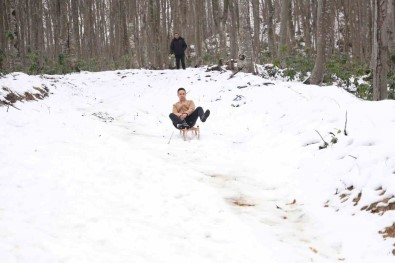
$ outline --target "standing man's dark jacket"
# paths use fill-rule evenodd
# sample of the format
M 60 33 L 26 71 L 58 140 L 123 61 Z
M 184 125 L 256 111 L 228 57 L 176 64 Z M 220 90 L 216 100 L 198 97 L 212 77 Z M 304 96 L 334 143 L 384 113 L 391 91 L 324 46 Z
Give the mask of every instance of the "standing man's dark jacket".
M 186 51 L 187 45 L 184 39 L 181 36 L 177 38 L 173 38 L 173 39 L 170 46 L 170 52 L 171 54 L 175 54 L 176 56 L 180 56 L 185 55 L 184 53 L 185 49 Z

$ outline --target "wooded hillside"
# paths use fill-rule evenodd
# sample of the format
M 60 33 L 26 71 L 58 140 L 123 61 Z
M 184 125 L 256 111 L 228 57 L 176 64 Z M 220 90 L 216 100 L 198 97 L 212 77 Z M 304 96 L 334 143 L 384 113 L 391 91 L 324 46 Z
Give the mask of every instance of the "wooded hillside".
M 393 80 L 395 86 L 394 68 L 395 60 L 395 0 L 176 0 L 0 0 L 0 72 L 23 71 L 30 73 L 62 73 L 81 70 L 101 70 L 125 68 L 145 68 L 162 69 L 169 68 L 175 62 L 169 56 L 169 45 L 174 33 L 178 31 L 188 44 L 187 55 L 187 66 L 193 66 L 237 59 L 240 54 L 245 56 L 242 69 L 250 72 L 254 71 L 253 64 L 274 63 L 281 67 L 285 67 L 297 62 L 313 73 L 307 82 L 319 84 L 324 80 L 324 74 L 328 67 L 335 71 L 343 72 L 345 67 L 364 70 L 372 69 L 375 87 L 380 87 L 373 92 L 373 99 L 382 99 L 387 97 L 385 86 Z

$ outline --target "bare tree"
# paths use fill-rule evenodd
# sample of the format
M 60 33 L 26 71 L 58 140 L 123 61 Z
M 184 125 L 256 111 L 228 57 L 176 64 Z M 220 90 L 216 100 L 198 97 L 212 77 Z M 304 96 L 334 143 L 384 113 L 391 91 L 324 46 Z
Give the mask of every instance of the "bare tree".
M 254 31 L 253 40 L 253 46 L 254 54 L 258 55 L 260 51 L 260 16 L 259 18 L 260 13 L 259 4 L 259 0 L 252 0 L 253 21 L 253 33 Z M 259 62 L 257 60 L 259 56 L 255 56 L 255 62 Z
M 5 2 L 6 1 L 1 0 L 0 3 L 0 32 L 6 32 L 6 27 L 7 27 L 6 23 L 7 19 L 7 8 Z M 7 45 L 6 43 L 5 34 L 0 34 L 0 71 L 2 67 L 2 62 L 4 58 L 4 53 Z
M 389 47 L 389 51 L 391 55 L 395 55 L 395 0 L 389 0 L 387 11 L 388 21 L 388 31 Z
M 305 48 L 307 54 L 310 54 L 312 50 L 311 32 L 312 28 L 311 17 L 311 0 L 302 0 L 302 4 L 298 7 L 301 9 L 302 18 L 303 32 L 304 36 Z
M 79 21 L 79 15 L 78 0 L 71 0 L 71 7 L 73 31 L 74 42 L 75 47 L 74 47 L 77 54 L 79 55 L 81 51 L 80 50 L 80 40 Z
M 253 60 L 253 42 L 252 38 L 250 21 L 249 16 L 249 0 L 239 0 L 239 6 L 240 24 L 238 30 L 239 55 L 240 61 L 240 65 L 244 72 L 248 72 L 250 73 L 254 71 Z
M 281 59 L 288 51 L 287 42 L 288 30 L 287 32 L 288 24 L 289 6 L 290 0 L 281 0 L 281 15 L 280 34 L 280 40 L 278 48 L 278 54 Z
M 287 50 L 288 52 L 291 51 L 295 44 L 295 29 L 293 20 L 294 16 L 293 15 L 293 11 L 292 0 L 289 0 L 288 5 L 288 10 L 287 8 L 288 13 L 287 20 L 288 35 L 287 40 L 288 38 L 287 48 L 288 46 Z
M 267 12 L 268 16 L 267 20 L 268 32 L 268 41 L 269 51 L 271 55 L 272 59 L 273 58 L 276 56 L 275 39 L 274 19 L 275 11 L 272 0 L 267 0 Z
M 239 25 L 238 22 L 238 0 L 230 0 L 230 7 L 229 5 L 230 13 L 230 33 L 229 31 L 230 38 L 229 36 L 230 42 L 230 55 L 231 59 L 236 59 L 238 54 L 238 45 L 237 34 Z
M 376 15 L 376 23 L 381 23 L 372 7 L 376 0 L 244 0 L 48 0 L 0 0 L 0 70 L 28 70 L 35 67 L 38 71 L 58 71 L 63 67 L 54 67 L 60 63 L 69 70 L 78 70 L 78 66 L 91 70 L 152 66 L 159 69 L 168 63 L 168 47 L 174 31 L 180 32 L 193 49 L 188 49 L 186 53 L 193 65 L 218 62 L 218 58 L 236 58 L 240 54 L 244 60 L 239 63 L 247 71 L 253 72 L 253 62 L 258 62 L 259 55 L 268 48 L 272 60 L 303 50 L 307 55 L 316 54 L 316 62 L 310 79 L 311 83 L 321 83 L 326 59 L 333 54 L 340 54 L 349 60 L 365 65 L 379 62 L 375 72 L 380 72 L 380 65 L 390 64 L 374 60 L 383 52 L 377 45 L 387 49 L 387 60 L 395 51 L 395 0 L 386 0 L 386 8 L 385 29 L 377 28 L 373 31 L 373 17 Z M 376 41 L 386 36 L 387 42 L 377 43 L 374 49 L 372 40 L 374 32 Z M 217 49 L 213 49 L 213 42 L 219 40 Z M 319 11 L 324 5 L 326 10 L 323 16 Z
M 328 33 L 332 25 L 330 17 L 332 8 L 331 7 L 332 0 L 318 0 L 317 17 L 318 21 L 317 30 L 317 49 L 315 63 L 313 70 L 309 79 L 305 81 L 305 83 L 316 84 L 321 84 L 323 80 L 324 72 L 324 64 L 326 60 L 326 51 L 328 40 Z
M 216 30 L 216 34 L 218 34 L 219 38 L 219 57 L 223 59 L 227 57 L 226 42 L 226 29 L 225 27 L 227 19 L 229 7 L 229 0 L 212 0 L 213 19 Z
M 204 40 L 203 37 L 203 27 L 204 23 L 200 23 L 203 16 L 204 18 L 204 6 L 203 1 L 194 1 L 194 7 L 195 13 L 194 11 L 195 17 L 195 22 L 194 20 L 195 26 L 194 25 L 195 31 L 195 41 L 196 45 L 195 50 L 196 50 L 195 65 L 199 65 L 203 63 L 202 59 L 203 55 L 203 46 L 202 44 Z
M 21 62 L 20 51 L 19 32 L 17 22 L 17 8 L 16 10 L 17 5 L 17 1 L 15 0 L 10 0 L 9 11 L 10 23 L 9 28 L 10 26 L 10 30 L 8 34 L 8 38 L 10 42 L 11 46 L 11 53 L 14 58 L 14 62 L 12 66 L 13 68 L 20 65 Z
M 388 49 L 388 36 L 387 32 L 388 26 L 388 16 L 387 12 L 388 6 L 388 0 L 374 0 L 373 8 L 374 26 L 372 59 L 373 71 L 373 100 L 382 100 L 387 99 L 388 95 L 387 83 L 388 63 L 389 52 Z

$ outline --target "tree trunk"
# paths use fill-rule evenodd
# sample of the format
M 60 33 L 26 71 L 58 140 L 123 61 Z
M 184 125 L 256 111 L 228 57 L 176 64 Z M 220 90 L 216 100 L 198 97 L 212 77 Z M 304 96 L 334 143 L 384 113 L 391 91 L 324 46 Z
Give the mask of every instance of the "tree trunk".
M 119 4 L 120 4 L 120 20 L 121 26 L 121 38 L 120 40 L 122 44 L 122 55 L 129 55 L 130 46 L 129 41 L 127 24 L 126 5 L 125 0 L 121 0 Z M 159 32 L 158 33 L 157 31 L 157 37 L 160 37 Z M 159 31 L 159 22 L 157 26 L 158 28 L 158 30 Z
M 149 0 L 148 10 L 149 8 L 148 16 L 149 34 L 151 37 L 151 41 L 149 42 L 149 46 L 148 51 L 150 59 L 151 65 L 155 68 L 161 68 L 162 66 L 162 61 L 161 56 L 158 50 L 160 50 L 160 14 L 159 9 L 160 5 L 158 0 Z
M 329 2 L 330 0 L 318 0 L 317 15 L 317 50 L 315 64 L 310 77 L 305 83 L 313 84 L 317 85 L 322 83 L 324 74 L 324 66 L 326 59 L 326 50 L 327 36 L 330 31 L 331 25 L 330 20 L 331 22 L 330 15 L 331 7 Z
M 295 28 L 293 20 L 294 18 L 292 4 L 292 0 L 289 0 L 288 5 L 288 17 L 287 21 L 288 21 L 287 25 L 288 29 L 288 42 L 287 44 L 288 50 L 287 49 L 288 52 L 292 51 L 295 45 Z
M 387 12 L 388 20 L 388 30 L 389 48 L 390 56 L 395 55 L 395 0 L 389 0 Z M 393 65 L 395 62 L 394 60 Z
M 229 5 L 231 18 L 230 20 L 231 24 L 230 29 L 230 58 L 233 59 L 237 59 L 238 53 L 237 34 L 238 28 L 238 24 L 237 5 L 238 4 L 237 0 L 230 0 L 230 7 Z
M 275 11 L 272 0 L 267 0 L 268 10 L 268 23 L 267 21 L 268 29 L 268 41 L 269 51 L 272 58 L 276 57 L 275 39 L 274 20 Z
M 281 15 L 280 34 L 280 41 L 278 49 L 279 58 L 281 59 L 285 56 L 284 55 L 288 53 L 287 40 L 287 35 L 288 37 L 287 31 L 288 25 L 289 5 L 289 1 L 291 0 L 281 0 Z
M 259 15 L 260 13 L 259 4 L 259 0 L 252 0 L 253 20 L 254 27 L 253 30 L 254 30 L 253 45 L 254 54 L 256 54 L 257 55 L 256 60 L 259 59 L 260 47 L 260 19 Z
M 196 1 L 195 4 L 196 15 L 195 16 L 195 25 L 196 45 L 196 52 L 195 65 L 197 66 L 203 64 L 203 59 L 202 61 L 203 53 L 203 44 L 202 46 L 203 40 L 203 27 L 204 23 L 201 23 L 201 18 L 204 17 L 204 5 L 202 1 Z
M 328 58 L 334 53 L 335 45 L 335 15 L 334 2 L 332 1 L 327 1 L 326 6 L 325 22 L 326 34 L 326 41 L 325 39 L 326 45 L 326 58 Z
M 43 8 L 43 14 L 45 18 L 45 26 L 44 37 L 45 39 L 43 48 L 46 52 L 45 51 L 47 57 L 50 64 L 53 64 L 55 55 L 54 44 L 54 30 L 52 22 L 51 24 L 52 19 L 52 15 L 51 14 L 49 5 L 48 0 L 46 0 L 45 4 Z
M 224 8 L 222 11 L 220 19 L 220 52 L 221 58 L 226 59 L 228 56 L 227 48 L 226 25 L 228 15 L 229 7 L 229 1 L 231 0 L 224 0 Z
M 220 56 L 215 59 L 217 59 L 221 58 L 220 55 L 222 53 L 220 49 L 220 43 L 223 42 L 223 35 L 221 31 L 220 24 L 220 9 L 219 0 L 211 0 L 212 6 L 212 11 L 214 24 L 215 30 L 215 34 L 218 34 L 219 38 L 219 43 L 218 41 L 214 42 L 217 44 L 216 47 L 216 52 L 214 52 Z
M 11 50 L 11 54 L 13 59 L 12 68 L 19 67 L 21 64 L 20 49 L 19 36 L 19 32 L 17 22 L 17 15 L 18 15 L 16 7 L 17 7 L 17 1 L 15 0 L 10 0 L 10 4 L 9 15 L 10 20 L 9 24 L 10 26 L 10 30 L 8 36 L 8 38 L 10 42 Z
M 172 3 L 171 12 L 172 10 L 173 26 L 173 33 L 178 32 L 180 33 L 181 25 L 180 11 L 179 2 L 181 0 L 173 0 Z
M 254 72 L 253 59 L 253 49 L 252 51 L 253 44 L 251 30 L 251 26 L 249 22 L 250 21 L 249 16 L 249 0 L 239 0 L 239 6 L 240 24 L 238 33 L 239 53 L 239 67 L 242 67 L 242 71 L 250 73 Z
M 78 5 L 78 0 L 71 0 L 71 7 L 73 26 L 73 33 L 74 41 L 76 52 L 78 55 L 79 57 L 80 51 L 80 41 L 79 22 L 79 17 L 78 12 L 79 14 Z
M 220 5 L 219 0 L 212 0 L 212 5 L 213 19 L 215 27 L 215 33 L 218 34 L 219 38 L 219 42 L 217 48 L 217 53 L 219 57 L 217 58 L 221 59 L 225 59 L 227 55 L 226 48 L 226 32 L 225 27 L 229 5 L 229 0 L 224 0 L 223 6 L 222 10 Z
M 303 0 L 303 3 L 301 8 L 303 8 L 303 15 L 304 13 L 302 20 L 303 25 L 303 29 L 305 44 L 305 49 L 307 54 L 310 54 L 312 51 L 311 32 L 311 13 L 310 0 Z
M 17 19 L 16 24 L 18 27 L 19 47 L 20 65 L 26 67 L 26 60 L 25 62 L 27 47 L 32 52 L 32 45 L 34 45 L 33 35 L 35 30 L 32 30 L 33 19 L 32 18 L 32 9 L 30 4 L 28 1 L 22 2 L 24 1 L 16 1 L 16 7 L 15 9 L 17 14 L 16 19 Z
M 35 38 L 35 50 L 39 51 L 41 59 L 42 59 L 42 55 L 45 50 L 44 49 L 44 35 L 43 16 L 43 12 L 42 1 L 37 1 L 35 4 L 35 12 L 34 27 L 36 27 L 35 35 L 34 40 Z
M 61 50 L 60 54 L 64 56 L 65 58 L 69 55 L 68 42 L 68 30 L 67 9 L 67 2 L 66 2 L 62 0 L 58 0 L 58 10 L 59 18 L 58 16 L 59 34 L 59 38 L 60 50 Z
M 6 32 L 6 16 L 7 18 L 6 11 L 7 9 L 4 0 L 0 0 L 0 32 Z M 3 60 L 6 47 L 6 43 L 5 36 L 4 34 L 0 34 L 0 71 L 2 68 L 2 60 Z
M 388 50 L 388 34 L 387 36 L 388 18 L 387 12 L 388 4 L 388 0 L 374 0 L 374 6 L 373 10 L 374 22 L 373 52 L 373 100 L 382 100 L 387 99 L 388 95 L 387 84 L 388 62 L 389 53 Z

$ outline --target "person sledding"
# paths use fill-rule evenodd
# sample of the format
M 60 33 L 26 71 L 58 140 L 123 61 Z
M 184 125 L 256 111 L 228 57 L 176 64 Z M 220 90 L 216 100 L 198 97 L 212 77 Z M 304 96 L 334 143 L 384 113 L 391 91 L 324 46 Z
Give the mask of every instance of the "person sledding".
M 173 105 L 173 111 L 169 116 L 172 121 L 174 126 L 178 129 L 187 129 L 191 128 L 195 125 L 198 118 L 199 117 L 202 122 L 206 121 L 210 114 L 210 110 L 205 111 L 200 106 L 195 108 L 195 103 L 191 100 L 186 100 L 186 92 L 184 88 L 180 88 L 176 91 L 179 98 L 179 101 Z

